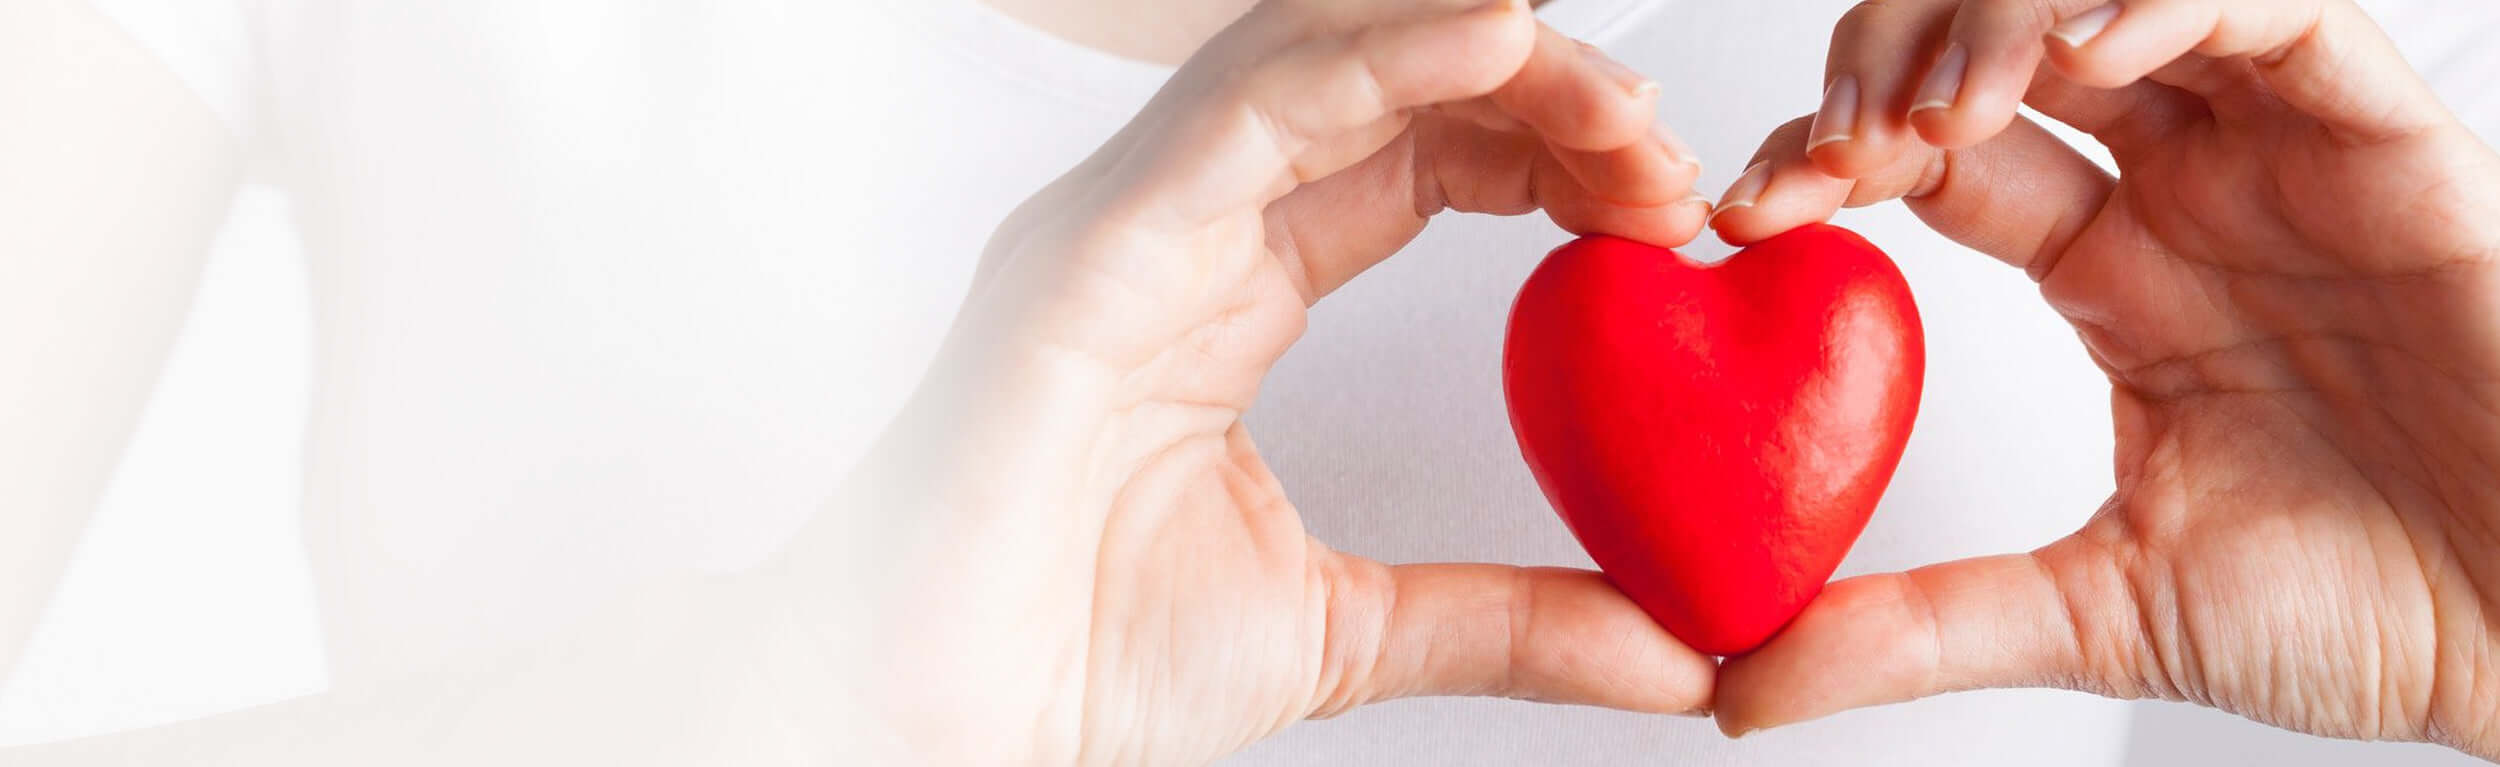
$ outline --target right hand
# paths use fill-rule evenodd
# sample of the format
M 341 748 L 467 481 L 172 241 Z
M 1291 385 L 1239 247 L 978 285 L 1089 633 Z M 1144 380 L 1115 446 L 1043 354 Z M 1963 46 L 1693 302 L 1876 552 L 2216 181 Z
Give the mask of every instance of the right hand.
M 2083 0 L 1881 0 L 1852 10 L 1833 39 L 1825 112 L 1775 132 L 1714 223 L 1731 241 L 1744 242 L 1830 215 L 1838 206 L 1899 198 L 1936 230 L 2027 271 L 2113 383 L 2118 490 L 2080 532 L 2036 551 L 1839 581 L 1766 647 L 1725 664 L 1716 714 L 1732 734 L 1852 708 L 1974 687 L 2043 686 L 2200 702 L 2281 726 L 2329 736 L 2438 741 L 2487 757 L 2500 756 L 2500 283 L 2500 159 L 2440 104 L 2382 33 L 2347 0 Z M 2121 172 L 2115 179 L 2015 112 L 2018 102 L 2091 133 L 2111 149 Z

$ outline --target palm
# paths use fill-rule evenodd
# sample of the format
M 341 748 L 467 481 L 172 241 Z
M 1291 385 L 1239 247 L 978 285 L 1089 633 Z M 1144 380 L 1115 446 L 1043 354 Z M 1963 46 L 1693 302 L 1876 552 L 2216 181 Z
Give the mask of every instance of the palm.
M 1483 141 L 1488 133 L 1461 119 L 1428 115 L 1401 121 L 1406 127 L 1365 160 L 1274 203 L 1231 211 L 1206 229 L 1225 236 L 1198 245 L 1202 259 L 1158 278 L 1161 289 L 1126 294 L 1144 300 L 1112 312 L 1124 316 L 1175 318 L 1176 335 L 1144 323 L 1123 328 L 1146 336 L 1119 338 L 1110 346 L 1157 350 L 1129 376 L 1133 400 L 1101 429 L 1113 460 L 1078 472 L 1117 477 L 1096 561 L 1124 572 L 1097 573 L 1087 657 L 1118 659 L 1089 665 L 1082 698 L 1084 743 L 1132 743 L 1138 763 L 1191 763 L 1227 753 L 1307 716 L 1326 716 L 1398 690 L 1373 689 L 1361 680 L 1392 638 L 1360 626 L 1396 605 L 1391 567 L 1338 553 L 1311 537 L 1242 423 L 1266 372 L 1303 331 L 1309 305 L 1353 275 L 1344 264 L 1377 262 L 1422 232 L 1427 218 L 1412 211 L 1418 182 L 1436 172 L 1418 141 Z M 1330 232 L 1294 232 L 1295 220 L 1349 208 L 1398 212 Z M 1647 620 L 1629 609 L 1601 620 L 1557 610 L 1576 632 Z M 1156 730 L 1186 736 L 1149 742 L 1134 737 L 1142 711 L 1166 720 Z M 1579 580 L 1618 603 L 1621 598 L 1586 573 L 1550 573 Z M 1654 688 L 1623 700 L 1653 706 Z M 1449 202 L 1477 208 L 1483 200 Z
M 1102 431 L 1103 439 L 1123 444 L 1115 454 L 1141 456 L 1131 465 L 1089 467 L 1089 472 L 1117 475 L 1095 563 L 1122 571 L 1093 573 L 1093 606 L 1085 656 L 1091 658 L 1081 690 L 1082 742 L 1138 748 L 1113 760 L 1125 763 L 1196 763 L 1234 750 L 1308 714 L 1321 677 L 1326 580 L 1314 569 L 1335 560 L 1311 540 L 1239 421 L 1257 391 L 1259 375 L 1300 331 L 1306 307 L 1281 261 L 1259 241 L 1258 211 L 1244 211 L 1242 225 L 1227 227 L 1253 236 L 1213 247 L 1213 282 L 1185 291 L 1213 298 L 1196 306 L 1199 321 L 1137 373 L 1138 399 Z M 1154 716 L 1165 740 L 1139 739 L 1139 717 Z
M 2442 106 L 2354 5 L 2338 0 L 2093 4 L 2088 0 L 2037 0 L 2009 15 L 2001 3 L 1923 0 L 1956 13 L 1853 13 L 1836 33 L 1831 68 L 1865 78 L 1866 105 L 1915 104 L 1855 122 L 1855 136 L 1807 143 L 1821 119 L 1791 123 L 1770 139 L 1756 206 L 1720 220 L 1719 230 L 1753 238 L 1827 214 L 1837 205 L 1900 198 L 1938 231 L 2027 270 L 2112 381 L 2117 491 L 2080 532 L 2032 553 L 1978 558 L 1836 582 L 1771 644 L 1723 667 L 1718 714 L 1729 731 L 1773 726 L 1859 706 L 1975 687 L 2044 686 L 2191 700 L 2316 734 L 2443 741 L 2487 755 L 2500 753 L 2499 704 L 2483 685 L 2500 657 L 2487 626 L 2500 615 L 2500 481 L 2500 179 L 2500 161 Z M 2113 151 L 2115 178 L 2013 110 L 2017 102 L 2093 135 Z M 1969 49 L 1966 77 L 1943 65 L 1952 53 L 1898 44 L 1930 33 Z
M 2494 593 L 2476 587 L 2500 572 L 2464 558 L 2451 542 L 2486 535 L 2497 419 L 2460 423 L 2457 404 L 2490 401 L 2500 343 L 2484 319 L 2496 268 L 2452 222 L 2491 214 L 2445 192 L 2458 180 L 2490 169 L 2438 167 L 2452 136 L 2419 137 L 2355 150 L 2312 122 L 2286 115 L 2251 126 L 2202 119 L 2171 128 L 2168 138 L 2119 155 L 2121 180 L 2096 218 L 2061 252 L 2035 266 L 2048 300 L 2074 322 L 2113 381 L 2120 484 L 2114 500 L 2078 536 L 2041 554 L 2051 570 L 2114 566 L 2115 572 L 2059 572 L 2070 580 L 2112 577 L 2161 608 L 2078 621 L 2132 627 L 2140 637 L 2081 650 L 2091 662 L 2122 665 L 2104 678 L 2144 680 L 2145 688 L 2110 692 L 2189 699 L 2301 730 L 2338 736 L 2425 739 L 2488 722 L 2492 702 L 2442 693 L 2430 681 L 2452 663 L 2487 669 L 2500 655 L 2487 640 L 2459 646 L 2439 629 L 2493 615 Z M 2151 653 L 2119 651 L 2140 641 Z
M 1390 566 L 1333 551 L 1310 537 L 1240 421 L 1268 370 L 1302 332 L 1309 304 L 1411 241 L 1437 207 L 1517 212 L 1543 206 L 1567 224 L 1689 235 L 1699 227 L 1701 209 L 1615 208 L 1567 178 L 1548 143 L 1453 114 L 1395 115 L 1350 140 L 1369 154 L 1282 197 L 1211 212 L 1186 242 L 1141 237 L 1132 246 L 1069 251 L 1053 243 L 1049 226 L 1082 201 L 1081 189 L 1065 184 L 1038 198 L 1000 230 L 985 281 L 1044 291 L 1027 304 L 1120 319 L 1065 328 L 1052 342 L 1098 370 L 1107 405 L 1074 449 L 1040 444 L 1057 464 L 1048 475 L 1088 478 L 1068 507 L 1078 526 L 1055 534 L 1087 568 L 1054 573 L 1053 599 L 1086 606 L 1083 625 L 1052 624 L 1048 665 L 1072 670 L 1068 677 L 1026 688 L 1052 716 L 1042 725 L 1045 742 L 1084 743 L 1076 763 L 1195 763 L 1229 752 L 1310 715 L 1328 715 L 1379 698 L 1428 693 L 1515 694 L 1651 710 L 1682 710 L 1706 692 L 1709 661 L 1681 647 L 1594 573 L 1467 565 Z M 1615 181 L 1640 194 L 1681 194 L 1689 179 L 1651 142 L 1614 151 Z M 1646 114 L 1637 103 L 1600 104 L 1623 125 L 1583 126 L 1647 142 Z M 1000 327 L 1047 326 L 1009 314 L 989 321 Z M 1541 606 L 1534 615 L 1515 614 L 1510 604 L 1532 599 Z M 1583 650 L 1597 636 L 1611 643 L 1605 653 Z
M 1313 569 L 1320 562 L 1298 519 L 1236 425 L 1230 433 L 1195 438 L 1143 466 L 1113 510 L 1099 561 L 1127 572 L 1101 574 L 1095 588 L 1088 657 L 1108 660 L 1089 665 L 1084 690 L 1084 742 L 1100 744 L 1128 743 L 1142 751 L 1116 761 L 1127 763 L 1193 763 L 1229 752 L 1308 714 L 1320 677 L 1324 597 Z M 1139 716 L 1153 716 L 1166 741 L 1141 741 L 1136 737 Z

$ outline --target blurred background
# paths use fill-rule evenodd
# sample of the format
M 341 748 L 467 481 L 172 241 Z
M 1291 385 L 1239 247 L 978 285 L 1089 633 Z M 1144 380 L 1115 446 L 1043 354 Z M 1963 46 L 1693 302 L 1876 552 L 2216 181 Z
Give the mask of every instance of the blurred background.
M 282 197 L 253 187 L 239 196 L 206 267 L 201 290 L 140 428 L 22 663 L 0 687 L 0 746 L 50 741 L 195 718 L 317 692 L 324 687 L 323 658 L 312 592 L 299 541 L 300 458 L 310 334 L 303 270 Z M 2128 764 L 2146 767 L 2209 765 L 2444 767 L 2482 763 L 2432 746 L 2341 742 L 2288 733 L 2185 704 L 2137 703 Z

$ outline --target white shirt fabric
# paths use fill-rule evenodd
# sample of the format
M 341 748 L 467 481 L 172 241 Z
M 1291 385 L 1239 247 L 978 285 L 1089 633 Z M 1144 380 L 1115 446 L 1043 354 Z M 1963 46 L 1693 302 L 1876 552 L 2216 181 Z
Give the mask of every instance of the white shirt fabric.
M 914 384 L 953 314 L 988 231 L 1009 209 L 1105 140 L 1169 73 L 1052 39 L 965 0 L 643 2 L 593 0 L 97 0 L 256 148 L 255 174 L 293 197 L 310 260 L 317 337 L 304 516 L 335 679 L 360 680 L 561 625 L 590 605 L 648 580 L 753 565 L 813 513 Z M 1538 258 L 1566 236 L 1540 219 L 1451 218 L 1323 304 L 1262 391 L 1252 428 L 1316 536 L 1339 548 L 1393 562 L 1458 560 L 1587 565 L 1518 459 L 1499 390 L 1499 354 L 1508 302 Z M 2078 527 L 2111 488 L 2106 384 L 2020 273 L 1934 236 L 1896 205 L 1839 217 L 1896 256 L 1920 302 L 1930 347 L 1925 402 L 1900 472 L 1842 575 L 2032 548 Z M 2124 749 L 2125 707 L 2076 693 L 1999 690 L 1882 707 L 1728 742 L 1705 721 L 1490 700 L 1399 701 L 1296 727 L 1233 758 L 1231 764 L 1946 764 L 2115 765 Z M 1816 106 L 1824 42 L 1847 0 L 1564 0 L 1548 18 L 1663 82 L 1664 117 L 1705 156 L 1710 190 L 1730 181 L 1768 129 Z M 2498 6 L 2467 0 L 2386 0 L 2372 4 L 2416 61 L 2487 137 L 2500 134 Z

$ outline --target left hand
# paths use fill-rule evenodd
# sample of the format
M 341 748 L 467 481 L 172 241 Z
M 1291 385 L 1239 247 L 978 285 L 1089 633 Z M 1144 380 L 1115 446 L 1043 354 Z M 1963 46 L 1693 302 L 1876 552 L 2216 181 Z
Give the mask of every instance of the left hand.
M 1853 9 L 1833 38 L 1825 111 L 1775 132 L 1714 223 L 1732 241 L 1746 241 L 1830 215 L 1838 206 L 1899 198 L 1936 230 L 2027 271 L 2051 307 L 2071 322 L 2113 385 L 2117 491 L 2080 532 L 2036 551 L 1839 581 L 1764 648 L 1727 662 L 1718 682 L 1720 726 L 1734 733 L 1958 689 L 2036 685 L 2200 702 L 2276 725 L 2329 736 L 2438 741 L 2491 759 L 2500 751 L 2500 389 L 2500 160 L 2444 107 L 2351 0 L 1946 0 L 1880 0 Z M 2121 173 L 2114 178 L 2014 111 L 2019 102 L 2092 134 L 2111 149 Z
M 1540 26 L 1523 2 L 1290 0 L 1264 3 L 1200 51 L 1122 133 L 998 228 L 958 324 L 921 390 L 853 481 L 849 513 L 809 535 L 793 566 L 853 568 L 815 581 L 858 596 L 833 611 L 868 635 L 861 688 L 910 764 L 1191 764 L 1218 757 L 1301 719 L 1411 695 L 1499 695 L 1664 712 L 1688 711 L 1707 701 L 1714 669 L 1591 571 L 1462 564 L 1386 566 L 1315 541 L 1241 422 L 1269 368 L 1302 331 L 1307 306 L 1401 248 L 1443 209 L 1516 214 L 1542 209 L 1563 227 L 1679 244 L 1698 232 L 1708 204 L 1691 196 L 1692 156 L 1652 124 L 1658 88 L 1596 52 Z

